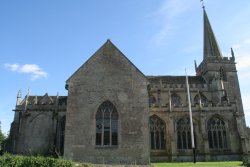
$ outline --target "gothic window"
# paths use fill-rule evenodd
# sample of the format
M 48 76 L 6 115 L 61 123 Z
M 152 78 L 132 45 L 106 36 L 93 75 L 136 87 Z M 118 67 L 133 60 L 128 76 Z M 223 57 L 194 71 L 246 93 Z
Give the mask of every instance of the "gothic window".
M 194 102 L 195 104 L 199 104 L 200 102 L 199 101 L 201 100 L 201 104 L 205 106 L 209 105 L 208 104 L 208 101 L 206 97 L 207 96 L 205 96 L 201 93 L 197 94 L 194 98 Z
M 118 114 L 114 105 L 109 101 L 105 101 L 100 105 L 96 114 L 96 145 L 103 146 L 107 146 L 118 145 Z
M 186 118 L 182 118 L 177 121 L 177 127 L 176 125 L 177 133 L 177 148 L 180 149 L 192 149 L 191 133 L 190 120 L 187 116 Z M 195 146 L 196 144 L 195 135 L 195 131 L 194 133 L 194 134 Z
M 209 148 L 212 149 L 223 149 L 227 148 L 227 143 L 226 130 L 226 126 L 224 121 L 218 118 L 214 117 L 214 118 L 209 119 L 207 123 L 207 128 L 209 144 Z
M 157 92 L 157 102 L 160 107 L 161 101 L 161 91 L 159 89 Z
M 150 95 L 149 98 L 149 106 L 151 107 L 153 103 L 154 105 L 156 102 L 156 100 L 154 96 L 152 95 Z
M 221 80 L 226 81 L 227 80 L 226 77 L 226 73 L 223 68 L 224 67 L 220 67 L 219 71 L 220 77 Z
M 60 121 L 60 153 L 63 154 L 64 150 L 64 142 L 65 130 L 65 126 L 66 116 L 63 116 Z
M 155 115 L 150 117 L 150 125 L 151 141 L 151 149 L 155 150 L 156 149 L 165 149 L 166 147 L 166 139 L 165 141 L 166 135 L 165 136 L 166 127 L 164 121 L 160 119 L 160 118 Z
M 176 107 L 180 107 L 182 104 L 181 105 L 181 100 L 180 96 L 179 96 L 175 93 L 174 92 L 171 96 L 171 104 Z

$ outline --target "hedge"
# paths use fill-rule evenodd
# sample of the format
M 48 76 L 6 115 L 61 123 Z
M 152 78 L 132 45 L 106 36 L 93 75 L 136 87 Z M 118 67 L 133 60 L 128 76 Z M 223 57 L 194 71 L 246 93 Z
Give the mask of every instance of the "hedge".
M 74 167 L 74 163 L 71 161 L 60 159 L 53 158 L 49 157 L 35 156 L 23 156 L 17 155 L 5 154 L 2 156 L 0 156 L 0 167 Z

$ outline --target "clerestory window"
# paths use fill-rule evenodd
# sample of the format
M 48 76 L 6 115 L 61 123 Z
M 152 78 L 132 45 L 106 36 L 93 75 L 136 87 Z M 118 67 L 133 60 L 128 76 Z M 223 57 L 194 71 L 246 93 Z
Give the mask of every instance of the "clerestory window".
M 205 97 L 202 93 L 198 93 L 194 98 L 194 102 L 195 104 L 199 104 L 201 101 L 201 103 L 203 106 L 207 106 L 208 105 L 208 101 L 206 97 L 206 95 Z
M 180 107 L 182 104 L 181 99 L 180 95 L 179 97 L 176 93 L 173 93 L 171 96 L 171 101 L 172 105 L 176 107 Z
M 118 114 L 116 109 L 114 105 L 109 101 L 105 101 L 100 105 L 96 114 L 96 145 L 103 146 L 107 146 L 118 145 Z

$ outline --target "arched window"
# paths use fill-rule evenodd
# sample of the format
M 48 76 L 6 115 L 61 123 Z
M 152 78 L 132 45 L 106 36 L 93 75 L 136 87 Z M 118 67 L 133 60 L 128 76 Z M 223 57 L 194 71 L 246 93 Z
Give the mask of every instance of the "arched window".
M 180 96 L 179 96 L 175 93 L 174 92 L 171 96 L 171 104 L 176 107 L 180 107 L 182 105 Z
M 150 117 L 150 125 L 151 141 L 151 149 L 165 149 L 166 147 L 166 139 L 165 141 L 166 135 L 165 136 L 166 127 L 164 121 L 162 120 L 158 117 L 154 115 Z
M 182 118 L 177 121 L 177 127 L 176 125 L 177 135 L 177 148 L 180 149 L 192 149 L 191 131 L 190 123 L 190 119 L 187 117 L 183 118 Z M 194 131 L 194 137 L 195 145 L 196 147 L 195 133 Z
M 114 105 L 109 101 L 105 101 L 100 105 L 96 114 L 96 145 L 105 146 L 118 145 L 118 114 L 116 109 Z
M 226 130 L 226 126 L 224 121 L 216 117 L 212 117 L 214 118 L 209 119 L 207 123 L 208 138 L 209 142 L 209 148 L 212 149 L 223 149 L 227 148 L 227 143 Z
M 155 105 L 156 102 L 156 98 L 152 95 L 150 95 L 149 98 L 149 106 L 152 107 L 154 103 Z
M 201 104 L 205 106 L 209 105 L 208 104 L 208 101 L 206 97 L 206 95 L 205 97 L 202 93 L 198 93 L 194 98 L 194 102 L 195 104 L 199 104 L 200 102 L 198 101 L 201 101 Z

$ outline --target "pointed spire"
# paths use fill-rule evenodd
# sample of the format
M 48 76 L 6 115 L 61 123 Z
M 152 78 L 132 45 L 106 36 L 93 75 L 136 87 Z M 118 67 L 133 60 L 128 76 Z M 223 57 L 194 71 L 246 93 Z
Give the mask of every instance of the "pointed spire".
M 38 99 L 36 95 L 35 97 L 34 104 L 38 104 Z
M 195 70 L 197 73 L 197 65 L 196 60 L 194 60 Z
M 22 95 L 21 90 L 19 90 L 17 96 L 16 106 L 17 105 L 21 105 L 21 100 L 22 96 L 21 98 Z
M 204 25 L 204 47 L 203 58 L 206 59 L 208 57 L 213 57 L 221 60 L 222 56 L 219 46 L 217 42 L 213 31 L 208 18 L 205 8 L 203 8 Z
M 231 52 L 232 60 L 235 61 L 235 58 L 233 48 L 231 48 Z
M 25 99 L 25 110 L 26 110 L 28 103 L 28 99 L 30 95 L 30 90 L 29 88 Z

